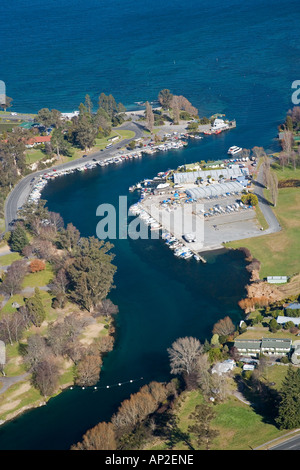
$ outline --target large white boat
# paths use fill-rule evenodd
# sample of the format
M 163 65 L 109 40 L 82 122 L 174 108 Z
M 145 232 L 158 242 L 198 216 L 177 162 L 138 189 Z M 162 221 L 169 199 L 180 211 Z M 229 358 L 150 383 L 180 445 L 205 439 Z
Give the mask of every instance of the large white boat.
M 243 149 L 237 146 L 233 146 L 228 149 L 228 154 L 233 155 L 235 155 L 241 152 L 242 150 Z

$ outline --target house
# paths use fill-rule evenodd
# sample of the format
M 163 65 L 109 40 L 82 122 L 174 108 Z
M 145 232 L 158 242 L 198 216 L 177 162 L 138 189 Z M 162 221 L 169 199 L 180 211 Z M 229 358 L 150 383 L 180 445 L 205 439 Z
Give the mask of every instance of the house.
M 268 276 L 267 278 L 267 282 L 272 284 L 273 283 L 277 284 L 286 283 L 288 281 L 288 277 L 286 276 Z
M 220 130 L 226 129 L 228 128 L 228 124 L 222 119 L 216 118 L 214 121 L 213 125 L 211 129 L 213 130 L 217 130 L 222 129 Z
M 276 320 L 278 324 L 280 324 L 284 325 L 286 323 L 290 321 L 294 323 L 295 327 L 296 326 L 300 325 L 300 317 L 296 317 L 282 316 L 278 316 Z
M 262 354 L 283 356 L 289 353 L 291 349 L 292 343 L 291 339 L 285 338 L 263 338 L 261 344 L 261 350 Z
M 261 340 L 252 339 L 244 340 L 240 339 L 242 340 L 235 340 L 234 342 L 234 346 L 240 354 L 247 356 L 256 356 L 258 357 L 261 351 Z
M 288 309 L 290 309 L 295 310 L 300 309 L 300 303 L 298 302 L 293 302 L 288 304 L 287 304 L 285 308 Z
M 32 148 L 36 146 L 37 145 L 48 143 L 50 143 L 51 139 L 51 135 L 46 135 L 48 136 L 35 136 L 29 139 L 26 144 L 26 148 Z
M 234 346 L 240 354 L 246 356 L 250 356 L 259 357 L 260 354 L 283 356 L 290 353 L 292 344 L 292 340 L 285 338 L 274 338 L 263 338 L 260 340 L 251 339 L 239 340 L 235 340 Z
M 212 374 L 217 373 L 215 374 L 221 375 L 225 373 L 227 373 L 233 370 L 236 365 L 235 361 L 231 359 L 227 359 L 221 363 L 220 362 L 215 364 L 212 369 Z

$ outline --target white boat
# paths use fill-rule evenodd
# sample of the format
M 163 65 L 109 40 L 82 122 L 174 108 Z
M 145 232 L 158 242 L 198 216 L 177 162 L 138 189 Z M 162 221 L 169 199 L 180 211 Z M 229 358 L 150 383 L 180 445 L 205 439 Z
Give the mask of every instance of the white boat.
M 233 155 L 235 155 L 241 152 L 242 150 L 243 149 L 237 146 L 233 146 L 228 149 L 228 154 Z

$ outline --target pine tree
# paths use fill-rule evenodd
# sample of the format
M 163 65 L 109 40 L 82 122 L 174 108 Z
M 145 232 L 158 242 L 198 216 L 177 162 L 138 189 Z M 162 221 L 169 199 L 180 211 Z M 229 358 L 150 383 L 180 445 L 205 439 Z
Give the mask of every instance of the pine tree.
M 285 379 L 283 382 L 281 391 L 280 393 L 281 397 L 281 401 L 279 405 L 278 416 L 276 419 L 276 422 L 280 429 L 292 429 L 300 427 L 300 370 L 289 366 Z
M 27 299 L 26 298 L 25 304 L 28 311 L 29 316 L 31 320 L 35 326 L 39 327 L 45 319 L 46 314 L 43 305 L 40 290 L 37 288 L 35 288 L 35 292 L 34 296 Z
M 29 241 L 26 234 L 26 230 L 19 223 L 11 234 L 10 241 L 9 240 L 10 247 L 13 251 L 18 252 L 22 252 L 23 248 L 30 243 L 29 242 Z

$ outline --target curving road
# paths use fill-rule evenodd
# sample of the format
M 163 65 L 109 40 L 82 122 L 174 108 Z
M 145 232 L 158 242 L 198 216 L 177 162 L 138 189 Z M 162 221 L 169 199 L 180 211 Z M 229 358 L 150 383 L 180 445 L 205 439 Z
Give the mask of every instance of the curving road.
M 115 144 L 111 148 L 91 154 L 87 157 L 78 159 L 71 162 L 53 166 L 53 167 L 32 173 L 21 180 L 13 189 L 8 196 L 5 203 L 5 228 L 7 232 L 10 229 L 12 221 L 16 219 L 18 211 L 26 201 L 32 189 L 35 179 L 40 176 L 54 168 L 57 169 L 70 169 L 76 167 L 81 163 L 92 163 L 94 160 L 99 161 L 103 160 L 115 154 L 120 149 L 120 142 Z M 123 130 L 129 130 L 134 132 L 135 136 L 129 139 L 124 139 L 121 143 L 122 147 L 127 146 L 131 140 L 143 137 L 144 127 L 134 122 L 130 122 L 118 127 Z

